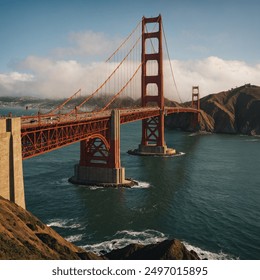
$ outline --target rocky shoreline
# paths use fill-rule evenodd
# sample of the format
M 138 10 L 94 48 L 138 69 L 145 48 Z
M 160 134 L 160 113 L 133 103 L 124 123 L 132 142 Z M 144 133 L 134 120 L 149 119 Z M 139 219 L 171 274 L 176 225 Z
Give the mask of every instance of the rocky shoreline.
M 167 240 L 154 244 L 145 245 L 139 244 L 131 244 L 121 249 L 117 249 L 103 255 L 99 255 L 84 250 L 67 241 L 51 228 L 46 225 L 28 211 L 13 203 L 1 197 L 0 198 L 0 260 L 196 260 L 200 259 L 197 253 L 192 250 L 188 250 L 182 242 L 176 239 Z

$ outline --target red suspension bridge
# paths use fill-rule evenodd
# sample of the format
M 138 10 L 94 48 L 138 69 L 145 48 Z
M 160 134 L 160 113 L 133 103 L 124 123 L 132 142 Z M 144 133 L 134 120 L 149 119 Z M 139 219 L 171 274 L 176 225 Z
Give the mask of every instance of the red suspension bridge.
M 106 60 L 107 68 L 111 71 L 95 90 L 73 109 L 65 113 L 59 113 L 68 103 L 80 93 L 80 89 L 60 105 L 47 114 L 39 114 L 35 116 L 23 116 L 19 122 L 19 140 L 22 145 L 12 148 L 13 154 L 12 165 L 9 169 L 9 177 L 14 177 L 9 185 L 9 192 L 4 189 L 4 196 L 17 203 L 17 193 L 16 180 L 19 167 L 17 160 L 30 158 L 80 141 L 80 162 L 75 167 L 74 175 L 71 179 L 72 182 L 83 184 L 101 184 L 121 186 L 131 184 L 125 177 L 124 169 L 120 162 L 120 125 L 131 122 L 142 120 L 142 136 L 140 145 L 133 153 L 140 155 L 158 155 L 167 156 L 175 154 L 175 150 L 167 147 L 164 137 L 164 119 L 166 115 L 178 113 L 192 113 L 194 125 L 198 122 L 200 110 L 199 105 L 199 87 L 192 87 L 192 107 L 166 107 L 164 101 L 163 40 L 167 41 L 163 31 L 162 19 L 160 14 L 157 18 L 144 18 L 113 54 Z M 128 95 L 137 97 L 139 91 L 141 95 L 140 108 L 124 108 L 110 109 L 117 98 Z M 105 93 L 109 96 L 107 103 L 101 108 L 86 112 L 84 108 L 94 96 L 99 96 Z M 8 119 L 5 132 L 11 132 L 11 139 L 13 143 L 17 142 L 14 137 L 17 127 L 13 119 Z M 178 93 L 172 70 L 171 63 L 170 68 L 174 84 Z M 121 49 L 124 56 L 118 55 Z M 167 42 L 166 44 L 166 53 L 168 54 Z M 112 70 L 110 65 L 115 66 Z M 23 202 L 18 202 L 23 206 Z

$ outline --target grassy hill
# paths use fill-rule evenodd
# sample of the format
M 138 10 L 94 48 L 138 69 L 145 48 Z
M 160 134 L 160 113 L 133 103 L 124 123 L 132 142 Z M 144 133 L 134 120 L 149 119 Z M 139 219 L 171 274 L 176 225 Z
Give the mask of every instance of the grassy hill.
M 252 135 L 260 135 L 260 87 L 258 86 L 248 84 L 237 88 L 206 96 L 200 99 L 200 106 L 203 111 L 201 117 L 199 125 L 199 130 L 220 133 L 231 133 L 233 134 L 238 133 Z M 192 131 L 194 129 L 191 125 L 192 114 L 180 114 L 178 115 L 173 115 L 168 117 L 166 121 L 167 126 L 174 128 L 180 128 L 184 130 Z

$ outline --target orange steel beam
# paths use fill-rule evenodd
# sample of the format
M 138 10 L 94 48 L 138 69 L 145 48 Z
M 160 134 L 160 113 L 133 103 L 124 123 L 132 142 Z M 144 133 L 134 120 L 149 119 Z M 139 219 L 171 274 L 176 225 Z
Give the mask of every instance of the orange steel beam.
M 46 126 L 37 126 L 22 128 L 21 131 L 22 153 L 23 160 L 29 158 L 63 147 L 82 140 L 86 139 L 92 135 L 92 134 L 99 133 L 108 129 L 110 117 L 103 117 L 103 118 L 92 120 L 73 122 L 64 122 L 56 124 Z
M 71 120 L 67 119 L 66 121 L 51 123 L 30 124 L 22 125 L 21 131 L 22 147 L 22 155 L 23 159 L 30 158 L 71 144 L 83 140 L 87 139 L 97 133 L 102 134 L 107 133 L 110 124 L 111 110 L 90 117 L 85 114 L 85 120 L 83 117 L 77 120 Z M 143 107 L 145 108 L 131 109 L 125 109 L 120 111 L 120 123 L 124 124 L 135 121 L 147 119 L 159 116 L 161 113 L 161 109 L 157 107 Z M 177 113 L 189 113 L 198 114 L 200 111 L 194 108 L 172 107 L 165 107 L 164 111 L 166 115 Z

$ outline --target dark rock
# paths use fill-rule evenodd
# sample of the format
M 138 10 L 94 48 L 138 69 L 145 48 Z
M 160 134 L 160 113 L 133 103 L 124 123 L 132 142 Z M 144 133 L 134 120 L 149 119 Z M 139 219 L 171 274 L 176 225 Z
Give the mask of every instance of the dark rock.
M 115 260 L 120 260 L 124 259 L 133 260 L 199 260 L 199 257 L 195 251 L 190 251 L 178 240 L 175 239 L 171 240 L 166 240 L 156 244 L 144 245 L 137 244 L 133 244 L 129 245 L 122 249 L 115 250 L 105 255 L 108 259 Z
M 26 225 L 33 231 L 36 231 L 37 230 L 37 226 L 36 225 L 31 223 L 27 223 Z
M 77 252 L 78 257 L 82 260 L 104 260 L 107 259 L 103 256 L 99 256 L 92 252 Z
M 125 247 L 120 249 L 116 249 L 106 254 L 105 253 L 105 257 L 111 260 L 119 260 L 128 259 L 130 258 L 132 254 L 141 249 L 145 246 L 144 245 L 138 244 L 130 244 Z

